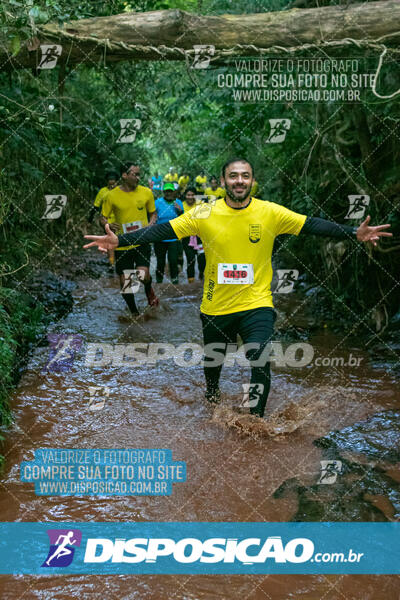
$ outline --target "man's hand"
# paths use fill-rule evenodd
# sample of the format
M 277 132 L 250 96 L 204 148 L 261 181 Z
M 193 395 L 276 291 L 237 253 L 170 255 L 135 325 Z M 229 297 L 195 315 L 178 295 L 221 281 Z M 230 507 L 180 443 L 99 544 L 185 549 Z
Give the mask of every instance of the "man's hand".
M 93 240 L 92 242 L 85 245 L 83 249 L 87 249 L 94 246 L 97 246 L 99 251 L 105 253 L 109 250 L 114 249 L 118 247 L 118 237 L 112 232 L 108 223 L 105 226 L 106 235 L 102 236 L 87 235 L 83 236 L 87 239 Z
M 392 227 L 388 224 L 376 226 L 370 226 L 368 225 L 370 221 L 371 217 L 367 216 L 365 220 L 361 223 L 356 232 L 356 236 L 359 241 L 366 242 L 372 242 L 373 246 L 377 246 L 377 242 L 380 237 L 392 237 L 393 234 L 382 230 Z
M 114 222 L 110 224 L 110 228 L 113 233 L 116 233 L 122 229 L 121 225 L 118 223 Z
M 182 209 L 178 203 L 178 202 L 175 201 L 173 207 L 174 205 L 174 207 L 179 213 L 183 212 Z

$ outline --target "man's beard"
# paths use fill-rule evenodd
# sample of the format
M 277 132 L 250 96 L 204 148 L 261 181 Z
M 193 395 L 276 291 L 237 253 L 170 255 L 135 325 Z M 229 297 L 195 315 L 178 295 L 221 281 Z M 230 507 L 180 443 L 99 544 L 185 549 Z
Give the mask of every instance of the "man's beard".
M 240 187 L 240 191 L 233 189 L 239 187 L 236 185 L 232 186 L 228 186 L 226 183 L 226 192 L 230 199 L 234 202 L 240 203 L 244 201 L 249 195 L 251 190 L 251 185 L 247 185 L 239 186 Z

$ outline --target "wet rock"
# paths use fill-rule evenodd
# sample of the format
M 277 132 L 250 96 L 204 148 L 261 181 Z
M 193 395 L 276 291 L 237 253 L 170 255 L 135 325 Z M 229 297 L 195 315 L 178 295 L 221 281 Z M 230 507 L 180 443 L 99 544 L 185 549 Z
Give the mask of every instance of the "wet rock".
M 108 274 L 109 264 L 108 258 L 101 253 L 89 252 L 81 252 L 76 254 L 60 256 L 58 263 L 53 267 L 56 273 L 63 277 L 73 280 L 84 278 L 96 279 L 104 276 Z
M 64 279 L 48 271 L 41 271 L 35 274 L 26 291 L 32 299 L 33 303 L 41 303 L 48 322 L 59 319 L 69 313 L 73 305 L 72 291 L 76 285 L 72 282 Z
M 374 415 L 366 420 L 345 428 L 339 431 L 334 431 L 322 438 L 315 440 L 314 444 L 322 448 L 329 448 L 341 451 L 347 451 L 364 454 L 369 457 L 392 462 L 400 461 L 400 411 L 388 410 L 390 411 L 383 411 Z
M 340 459 L 342 463 L 342 469 L 335 483 L 329 484 L 318 484 L 320 473 L 316 478 L 316 483 L 306 486 L 295 479 L 287 480 L 274 493 L 274 498 L 297 496 L 298 507 L 296 512 L 291 520 L 296 522 L 309 521 L 388 521 L 400 517 L 400 485 L 395 482 L 377 467 L 366 466 L 345 460 L 343 457 L 336 455 L 335 459 Z
M 332 483 L 321 483 L 321 472 L 315 475 L 308 486 L 294 478 L 287 480 L 274 492 L 274 497 L 296 496 L 298 507 L 292 521 L 388 521 L 400 518 L 400 483 L 391 473 L 388 464 L 392 464 L 400 461 L 400 412 L 391 410 L 380 412 L 363 421 L 338 431 L 334 431 L 314 441 L 315 445 L 323 449 L 323 459 L 331 462 L 337 468 L 336 475 L 332 479 Z

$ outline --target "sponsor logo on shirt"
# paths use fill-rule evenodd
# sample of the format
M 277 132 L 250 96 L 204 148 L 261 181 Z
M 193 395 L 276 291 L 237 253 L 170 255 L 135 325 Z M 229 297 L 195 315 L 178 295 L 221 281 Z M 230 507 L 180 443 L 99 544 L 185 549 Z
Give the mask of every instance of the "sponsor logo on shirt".
M 250 224 L 249 227 L 249 239 L 251 243 L 258 243 L 261 237 L 261 224 Z

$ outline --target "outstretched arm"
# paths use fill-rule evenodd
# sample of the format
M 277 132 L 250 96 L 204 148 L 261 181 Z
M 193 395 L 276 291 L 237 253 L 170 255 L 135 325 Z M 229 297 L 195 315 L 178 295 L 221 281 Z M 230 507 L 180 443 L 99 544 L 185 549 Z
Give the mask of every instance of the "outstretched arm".
M 117 236 L 111 231 L 109 224 L 105 224 L 106 235 L 100 236 L 86 235 L 84 238 L 94 240 L 83 247 L 86 249 L 96 246 L 102 252 L 114 249 L 120 246 L 137 245 L 160 241 L 167 239 L 176 238 L 176 234 L 169 222 L 144 228 L 137 231 Z
M 300 233 L 310 234 L 329 237 L 339 239 L 349 239 L 355 237 L 358 241 L 367 242 L 371 242 L 375 247 L 380 237 L 391 237 L 393 234 L 385 231 L 384 230 L 392 226 L 389 224 L 374 226 L 369 226 L 371 217 L 367 216 L 363 223 L 357 227 L 355 226 L 343 225 L 323 219 L 314 217 L 307 217 Z

